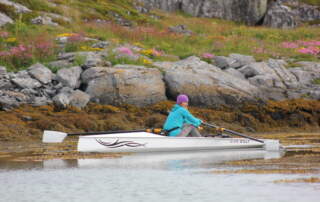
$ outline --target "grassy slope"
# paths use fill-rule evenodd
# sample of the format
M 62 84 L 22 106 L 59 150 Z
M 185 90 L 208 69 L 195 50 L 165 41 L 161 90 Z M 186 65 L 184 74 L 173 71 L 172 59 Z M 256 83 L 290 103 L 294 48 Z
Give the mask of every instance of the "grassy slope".
M 4 11 L 16 19 L 16 23 L 0 29 L 0 32 L 9 31 L 9 37 L 17 38 L 15 42 L 6 42 L 4 38 L 0 39 L 0 51 L 7 51 L 12 47 L 22 44 L 30 44 L 34 46 L 40 42 L 50 46 L 50 52 L 39 51 L 39 48 L 33 47 L 31 51 L 32 57 L 27 59 L 17 57 L 0 60 L 0 65 L 4 65 L 8 67 L 12 70 L 18 70 L 38 61 L 45 62 L 54 60 L 56 53 L 61 50 L 55 44 L 54 39 L 58 34 L 65 33 L 80 33 L 83 35 L 100 39 L 112 41 L 116 44 L 131 43 L 137 43 L 146 49 L 155 48 L 162 51 L 167 54 L 179 56 L 181 59 L 190 55 L 200 55 L 207 52 L 219 55 L 227 55 L 231 53 L 239 53 L 243 54 L 254 55 L 258 61 L 271 57 L 275 58 L 288 57 L 298 60 L 319 60 L 319 56 L 299 53 L 296 49 L 284 48 L 279 45 L 283 42 L 310 41 L 320 41 L 320 28 L 302 26 L 296 29 L 288 30 L 283 30 L 260 27 L 250 27 L 240 24 L 217 19 L 196 18 L 180 14 L 171 14 L 154 11 L 161 19 L 154 19 L 147 15 L 138 13 L 133 7 L 131 0 L 51 0 L 52 4 L 56 2 L 57 6 L 49 5 L 48 1 L 40 0 L 13 0 L 33 9 L 32 13 L 19 15 L 13 14 L 11 8 L 0 6 L 0 10 Z M 53 19 L 63 25 L 58 27 L 42 26 L 30 25 L 30 19 L 39 15 L 41 11 L 57 13 L 72 18 L 73 22 L 69 23 L 59 19 Z M 117 13 L 124 18 L 134 22 L 134 28 L 130 29 L 113 24 L 98 24 L 93 22 L 95 19 L 114 20 L 112 13 Z M 179 24 L 184 24 L 195 33 L 191 36 L 187 36 L 169 33 L 167 27 Z M 67 47 L 66 51 L 74 51 L 81 50 L 81 47 L 88 44 L 80 43 Z M 169 58 L 158 57 L 154 60 L 168 60 Z

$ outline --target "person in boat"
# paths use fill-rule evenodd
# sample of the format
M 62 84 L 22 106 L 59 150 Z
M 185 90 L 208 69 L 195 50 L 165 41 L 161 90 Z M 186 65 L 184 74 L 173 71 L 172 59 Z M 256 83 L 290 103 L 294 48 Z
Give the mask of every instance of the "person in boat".
M 163 128 L 168 134 L 168 136 L 191 137 L 201 137 L 201 135 L 198 129 L 200 126 L 202 122 L 203 121 L 195 117 L 188 111 L 188 107 L 189 99 L 187 95 L 182 94 L 177 97 L 177 98 L 176 102 L 167 118 Z

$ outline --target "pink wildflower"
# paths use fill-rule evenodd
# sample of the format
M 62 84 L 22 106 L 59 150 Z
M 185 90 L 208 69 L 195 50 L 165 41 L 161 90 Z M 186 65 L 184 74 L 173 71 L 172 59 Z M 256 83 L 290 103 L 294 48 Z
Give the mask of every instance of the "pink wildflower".
M 6 51 L 0 51 L 0 57 L 6 57 L 10 55 L 10 52 Z
M 12 47 L 10 50 L 10 56 L 22 58 L 31 58 L 32 56 L 31 50 L 28 50 L 31 48 L 24 45 L 20 45 L 18 46 Z
M 297 43 L 293 42 L 284 42 L 280 44 L 282 45 L 281 46 L 284 48 L 290 48 L 294 49 L 299 47 Z
M 126 47 L 120 47 L 116 50 L 121 54 L 128 55 L 129 56 L 133 56 L 134 54 L 130 48 Z
M 203 53 L 201 56 L 202 58 L 207 59 L 212 59 L 215 55 L 211 53 Z
M 320 48 L 316 47 L 308 47 L 306 48 L 302 48 L 297 51 L 300 53 L 305 54 L 318 55 L 320 52 Z
M 153 56 L 161 56 L 163 53 L 162 52 L 155 49 L 151 49 L 153 50 L 153 54 L 152 52 Z
M 4 31 L 2 32 L 0 32 L 0 37 L 3 38 L 7 38 L 9 35 L 9 33 Z

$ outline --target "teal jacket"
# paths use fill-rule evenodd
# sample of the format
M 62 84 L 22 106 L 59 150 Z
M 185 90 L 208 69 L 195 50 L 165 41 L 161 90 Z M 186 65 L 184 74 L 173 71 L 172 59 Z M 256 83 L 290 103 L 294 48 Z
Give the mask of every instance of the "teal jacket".
M 196 127 L 198 127 L 202 122 L 201 120 L 196 118 L 185 108 L 177 104 L 175 104 L 170 113 L 169 116 L 168 116 L 163 128 L 164 130 L 168 130 L 172 129 L 176 127 L 180 127 L 178 129 L 174 130 L 169 133 L 169 136 L 177 136 L 181 131 L 183 125 L 186 124 L 191 124 L 195 126 Z

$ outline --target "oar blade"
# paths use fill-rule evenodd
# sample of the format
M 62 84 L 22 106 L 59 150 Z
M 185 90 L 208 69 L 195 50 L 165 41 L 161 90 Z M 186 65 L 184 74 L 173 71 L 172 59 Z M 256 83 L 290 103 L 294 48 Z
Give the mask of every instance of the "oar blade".
M 270 151 L 278 151 L 282 149 L 282 147 L 279 141 L 280 140 L 275 140 L 267 139 L 269 140 L 264 140 L 264 146 L 265 150 Z
M 68 134 L 63 132 L 53 131 L 45 130 L 43 134 L 42 142 L 47 143 L 58 143 L 63 142 L 64 138 L 65 139 L 67 135 Z

